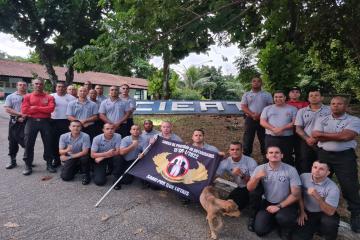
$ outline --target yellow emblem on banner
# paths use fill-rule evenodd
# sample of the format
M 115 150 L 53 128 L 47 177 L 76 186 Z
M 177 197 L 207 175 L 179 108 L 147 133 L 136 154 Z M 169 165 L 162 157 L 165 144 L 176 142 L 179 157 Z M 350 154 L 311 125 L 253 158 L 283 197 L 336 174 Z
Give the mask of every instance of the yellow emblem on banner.
M 166 152 L 155 155 L 153 158 L 153 160 L 156 166 L 156 171 L 160 174 L 169 182 L 176 183 L 193 184 L 194 182 L 203 181 L 208 179 L 208 172 L 204 165 L 197 160 L 198 168 L 194 169 L 190 169 L 190 165 L 188 159 L 184 155 L 180 154 L 177 155 L 171 159 L 168 159 L 168 156 L 172 153 Z

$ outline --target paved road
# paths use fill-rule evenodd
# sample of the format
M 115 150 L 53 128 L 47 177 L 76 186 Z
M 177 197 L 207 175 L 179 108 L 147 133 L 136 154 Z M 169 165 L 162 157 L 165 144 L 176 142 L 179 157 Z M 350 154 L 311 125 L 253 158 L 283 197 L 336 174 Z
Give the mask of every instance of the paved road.
M 42 159 L 42 145 L 39 139 L 36 144 L 35 161 L 36 166 L 31 176 L 25 176 L 21 175 L 24 165 L 21 159 L 22 151 L 18 158 L 18 167 L 12 170 L 4 170 L 8 159 L 7 154 L 7 119 L 3 114 L 1 105 L 0 107 L 0 152 L 0 239 L 24 239 L 29 240 L 52 239 L 97 239 L 101 240 L 114 239 L 208 239 L 208 228 L 205 218 L 205 213 L 198 204 L 192 204 L 188 206 L 183 206 L 174 194 L 162 191 L 143 190 L 138 182 L 130 186 L 125 186 L 121 191 L 113 191 L 97 209 L 94 205 L 110 186 L 100 187 L 96 186 L 92 183 L 87 186 L 81 185 L 79 176 L 73 182 L 64 182 L 60 179 L 59 174 L 49 174 L 45 169 L 45 163 Z M 261 239 L 246 230 L 246 215 L 239 218 L 226 218 L 224 229 L 220 235 L 220 239 Z M 264 239 L 278 239 L 277 234 L 274 232 Z M 5 227 L 6 223 L 14 223 L 20 226 L 12 228 Z M 47 181 L 41 181 L 43 177 L 49 175 L 53 178 Z M 108 218 L 105 222 L 102 218 Z

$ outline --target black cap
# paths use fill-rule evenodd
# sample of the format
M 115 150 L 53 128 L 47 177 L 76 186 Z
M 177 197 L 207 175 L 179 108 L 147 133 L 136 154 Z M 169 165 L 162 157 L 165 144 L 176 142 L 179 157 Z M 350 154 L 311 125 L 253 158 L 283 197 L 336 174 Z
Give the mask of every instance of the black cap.
M 291 88 L 290 88 L 289 92 L 293 90 L 297 90 L 301 92 L 301 91 L 300 87 L 296 86 L 295 86 Z

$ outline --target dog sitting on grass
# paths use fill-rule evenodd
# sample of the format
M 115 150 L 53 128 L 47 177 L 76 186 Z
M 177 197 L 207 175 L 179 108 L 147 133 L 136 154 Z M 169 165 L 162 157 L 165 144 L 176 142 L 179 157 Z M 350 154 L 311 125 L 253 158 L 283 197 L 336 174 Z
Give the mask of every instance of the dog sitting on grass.
M 211 239 L 218 239 L 218 233 L 222 230 L 223 224 L 222 216 L 240 217 L 240 212 L 236 203 L 232 200 L 223 200 L 219 198 L 219 194 L 213 186 L 206 186 L 203 190 L 200 196 L 200 203 L 207 213 L 207 217 L 206 218 L 208 222 L 210 229 Z

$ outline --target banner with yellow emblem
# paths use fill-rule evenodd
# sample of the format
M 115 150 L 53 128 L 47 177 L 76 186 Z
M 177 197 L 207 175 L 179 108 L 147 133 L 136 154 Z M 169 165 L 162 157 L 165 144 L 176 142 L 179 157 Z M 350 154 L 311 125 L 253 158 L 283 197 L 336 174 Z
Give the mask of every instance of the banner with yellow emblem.
M 140 161 L 131 169 L 129 173 L 151 183 L 173 191 L 186 198 L 198 201 L 202 190 L 205 186 L 209 185 L 212 181 L 221 158 L 217 153 L 182 143 L 158 137 L 157 139 L 150 149 Z

